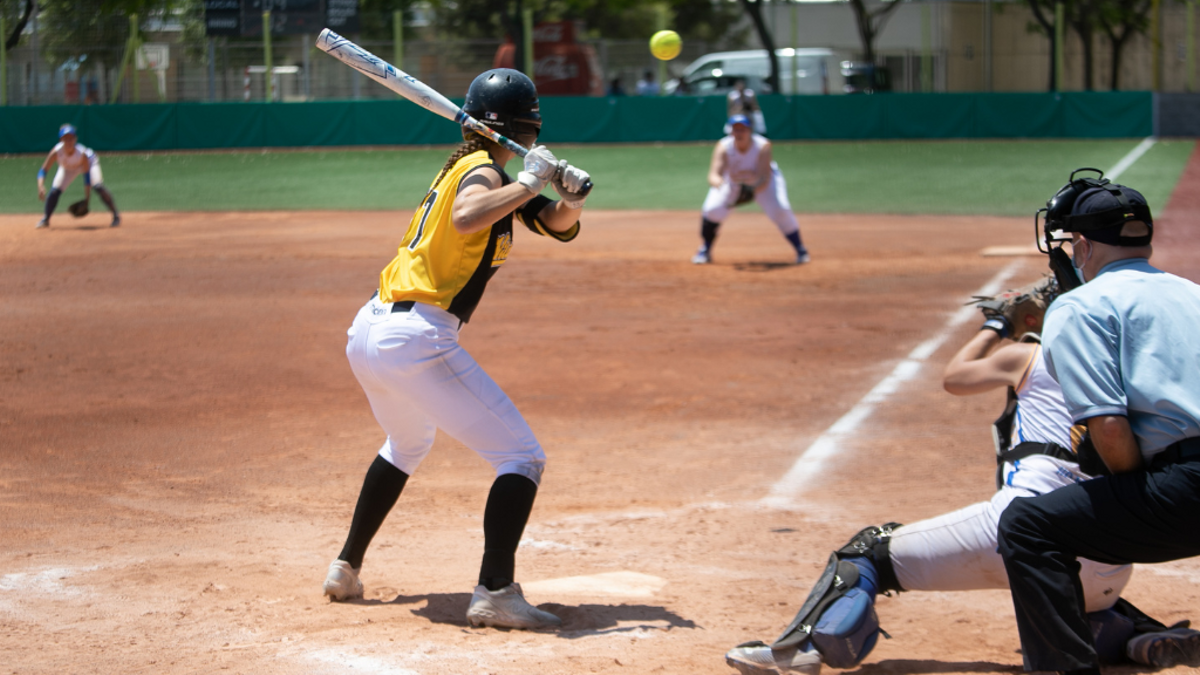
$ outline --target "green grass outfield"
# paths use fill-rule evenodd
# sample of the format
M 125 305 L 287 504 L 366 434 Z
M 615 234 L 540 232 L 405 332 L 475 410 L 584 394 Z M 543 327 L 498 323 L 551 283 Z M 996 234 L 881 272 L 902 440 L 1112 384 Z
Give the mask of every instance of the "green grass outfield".
M 1109 171 L 1143 139 L 1106 140 L 779 142 L 773 152 L 786 178 L 794 211 L 809 213 L 859 213 L 940 214 L 1030 216 L 1066 181 L 1071 170 L 1087 165 Z M 453 148 L 445 146 L 428 148 L 266 150 L 217 152 L 100 153 L 105 179 L 123 210 L 143 210 L 413 209 Z M 562 145 L 550 149 L 590 172 L 597 187 L 588 202 L 593 208 L 698 210 L 708 188 L 705 179 L 713 145 L 708 144 Z M 1154 209 L 1162 210 L 1196 143 L 1192 140 L 1159 141 L 1121 176 L 1119 182 L 1141 189 Z M 38 213 L 42 208 L 36 197 L 36 173 L 44 156 L 0 156 L 0 213 Z M 82 195 L 82 181 L 77 180 L 61 201 L 59 210 Z M 515 161 L 508 168 L 514 175 L 519 166 Z

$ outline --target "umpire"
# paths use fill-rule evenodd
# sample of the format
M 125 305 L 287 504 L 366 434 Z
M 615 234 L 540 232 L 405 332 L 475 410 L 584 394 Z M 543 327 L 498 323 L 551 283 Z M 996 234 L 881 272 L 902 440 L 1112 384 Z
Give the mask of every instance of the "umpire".
M 999 522 L 999 546 L 1010 582 L 1026 670 L 1100 673 L 1091 631 L 1084 614 L 1077 557 L 1113 564 L 1162 562 L 1200 555 L 1200 388 L 1195 384 L 1200 363 L 1200 286 L 1151 266 L 1152 215 L 1140 192 L 1102 179 L 1076 179 L 1050 201 L 1045 228 L 1071 234 L 1071 266 L 1084 284 L 1058 298 L 1047 313 L 1043 338 L 1050 372 L 1061 385 L 1072 420 L 1086 425 L 1097 451 L 1111 474 L 1035 497 L 1015 499 Z M 1141 645 L 1156 666 L 1200 665 L 1200 639 L 1171 636 Z

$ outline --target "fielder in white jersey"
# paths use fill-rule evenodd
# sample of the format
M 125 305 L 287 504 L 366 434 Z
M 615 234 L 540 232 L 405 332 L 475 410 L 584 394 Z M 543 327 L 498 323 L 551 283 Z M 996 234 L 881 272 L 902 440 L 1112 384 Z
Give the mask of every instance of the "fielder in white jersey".
M 791 209 L 784 178 L 772 156 L 772 146 L 768 139 L 752 132 L 749 119 L 740 113 L 729 118 L 731 134 L 718 141 L 713 152 L 708 177 L 710 187 L 702 208 L 701 245 L 691 261 L 697 264 L 707 264 L 712 262 L 711 252 L 719 227 L 734 207 L 753 200 L 760 206 L 793 247 L 796 265 L 809 262 L 810 256 L 801 239 L 797 220 Z
M 63 124 L 59 131 L 59 142 L 52 148 L 39 171 L 37 180 L 39 200 L 45 200 L 44 216 L 35 227 L 42 228 L 47 227 L 61 195 L 77 177 L 83 175 L 85 188 L 84 205 L 88 202 L 93 189 L 97 192 L 112 213 L 111 227 L 120 226 L 120 216 L 111 193 L 104 185 L 99 158 L 93 150 L 77 142 L 77 131 L 71 124 Z M 58 167 L 48 194 L 45 187 L 45 179 L 48 169 L 56 163 Z
M 817 674 L 823 663 L 840 668 L 855 667 L 872 651 L 879 629 L 873 606 L 877 592 L 1008 589 L 1008 579 L 997 545 L 997 529 L 1001 514 L 1012 499 L 1039 495 L 1092 478 L 1081 471 L 1073 453 L 1072 424 L 1060 387 L 1047 371 L 1040 342 L 1015 342 L 1003 338 L 1006 330 L 987 323 L 952 359 L 944 371 L 944 388 L 952 394 L 965 397 L 1008 386 L 1017 399 L 1008 443 L 1002 443 L 1001 486 L 990 500 L 909 525 L 890 524 L 865 529 L 832 556 L 830 566 L 791 625 L 775 643 L 748 642 L 727 652 L 726 662 L 744 674 L 791 673 Z M 1130 565 L 1113 566 L 1080 559 L 1080 577 L 1098 648 L 1114 661 L 1135 656 L 1125 648 L 1135 629 L 1142 633 L 1167 629 L 1119 597 L 1133 572 Z M 856 632 L 837 634 L 835 641 L 821 642 L 825 629 L 832 632 L 853 624 Z M 857 578 L 841 587 L 834 579 Z M 822 599 L 828 604 L 820 605 L 813 598 Z M 1040 330 L 1041 316 L 1034 329 Z

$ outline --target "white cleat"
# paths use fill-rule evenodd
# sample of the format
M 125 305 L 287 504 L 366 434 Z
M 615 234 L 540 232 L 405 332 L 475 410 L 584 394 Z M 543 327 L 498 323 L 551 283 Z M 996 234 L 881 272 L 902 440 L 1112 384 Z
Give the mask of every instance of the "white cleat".
M 810 262 L 810 256 L 808 252 L 798 253 L 795 263 L 797 265 L 801 265 L 806 264 Z
M 45 217 L 39 221 L 35 227 L 35 229 L 49 228 L 49 222 Z
M 471 626 L 482 626 L 523 629 L 552 628 L 561 626 L 562 622 L 557 616 L 533 607 L 524 597 L 519 584 L 513 583 L 497 591 L 490 591 L 483 585 L 476 586 L 467 614 L 467 619 Z
M 791 647 L 781 650 L 774 650 L 768 645 L 760 641 L 743 643 L 726 653 L 726 663 L 744 675 L 767 675 L 786 674 L 819 675 L 822 665 L 820 654 L 814 650 L 804 651 Z
M 711 264 L 711 257 L 706 248 L 702 246 L 692 258 L 691 261 L 694 264 Z
M 341 560 L 335 560 L 330 564 L 325 582 L 323 586 L 323 593 L 333 601 L 344 601 L 350 599 L 363 598 L 363 585 L 359 579 L 358 575 L 361 569 L 353 569 L 348 562 Z

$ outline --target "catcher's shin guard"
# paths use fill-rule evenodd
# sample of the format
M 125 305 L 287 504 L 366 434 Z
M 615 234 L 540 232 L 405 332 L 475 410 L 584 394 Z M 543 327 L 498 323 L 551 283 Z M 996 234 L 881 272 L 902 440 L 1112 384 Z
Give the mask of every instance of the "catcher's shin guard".
M 890 523 L 881 527 L 869 527 L 861 531 L 846 545 L 830 556 L 829 563 L 792 622 L 771 647 L 778 649 L 809 642 L 821 653 L 824 663 L 834 668 L 851 668 L 857 666 L 872 650 L 880 634 L 887 635 L 880 627 L 874 608 L 874 600 L 877 592 L 901 591 L 886 551 L 891 532 L 898 524 Z

